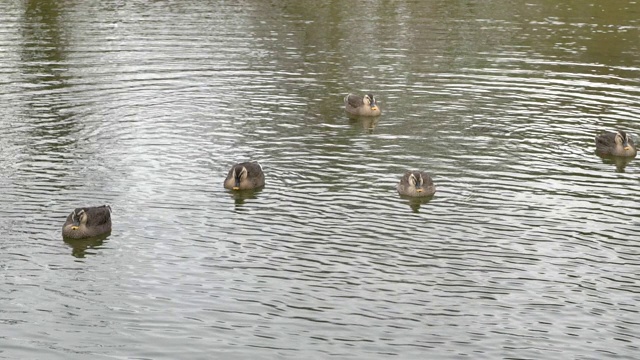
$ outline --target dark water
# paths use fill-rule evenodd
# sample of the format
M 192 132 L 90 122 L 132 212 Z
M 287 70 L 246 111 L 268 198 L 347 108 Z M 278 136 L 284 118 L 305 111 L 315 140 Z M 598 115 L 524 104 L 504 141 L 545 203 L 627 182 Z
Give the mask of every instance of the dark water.
M 0 359 L 318 359 L 322 358 L 483 359 L 633 359 L 640 353 L 639 162 L 616 163 L 595 157 L 593 137 L 602 130 L 625 129 L 638 141 L 640 110 L 640 7 L 636 2 L 556 1 L 527 2 L 433 1 L 310 2 L 306 1 L 57 1 L 0 2 L 0 224 L 0 298 Z M 73 207 L 105 203 L 113 207 L 113 231 L 107 239 L 69 243 L 61 239 L 61 225 Z M 250 197 L 233 197 L 221 184 L 233 162 L 260 160 L 267 176 L 267 187 Z M 438 190 L 430 202 L 417 203 L 398 197 L 394 186 L 406 169 L 429 170 Z M 341 107 L 345 93 L 371 91 L 380 99 L 383 115 L 377 119 L 348 119 Z

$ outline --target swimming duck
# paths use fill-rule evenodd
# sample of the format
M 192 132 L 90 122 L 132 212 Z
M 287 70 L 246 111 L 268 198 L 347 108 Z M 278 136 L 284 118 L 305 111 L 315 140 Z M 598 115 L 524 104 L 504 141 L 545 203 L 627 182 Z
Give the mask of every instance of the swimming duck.
M 75 239 L 80 239 L 94 237 L 107 234 L 111 232 L 112 227 L 111 216 L 110 218 L 111 208 L 107 205 L 101 206 L 76 208 L 69 214 L 62 228 L 62 234 L 64 238 Z
M 224 188 L 231 190 L 245 190 L 258 188 L 264 186 L 265 182 L 265 178 L 260 164 L 256 162 L 244 162 L 235 165 L 230 169 L 224 183 Z
M 424 197 L 433 195 L 435 192 L 435 186 L 429 174 L 425 172 L 415 171 L 407 171 L 400 180 L 400 181 L 397 185 L 397 190 L 400 195 L 415 197 Z
M 607 132 L 600 135 L 596 136 L 595 140 L 596 146 L 596 154 L 603 156 L 635 157 L 637 153 L 637 150 L 631 137 L 624 131 L 619 130 L 615 132 Z
M 356 95 L 352 94 L 348 94 L 344 99 L 345 106 L 345 110 L 349 113 L 353 115 L 362 116 L 377 116 L 381 115 L 381 111 L 376 102 L 375 97 L 371 94 L 367 94 L 363 96 Z

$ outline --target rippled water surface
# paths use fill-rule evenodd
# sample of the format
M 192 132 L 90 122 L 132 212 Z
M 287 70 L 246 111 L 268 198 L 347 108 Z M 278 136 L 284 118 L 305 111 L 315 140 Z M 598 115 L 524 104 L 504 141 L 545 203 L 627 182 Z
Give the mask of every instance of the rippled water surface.
M 594 136 L 602 130 L 624 129 L 640 143 L 640 3 L 628 2 L 567 1 L 509 2 L 465 1 L 61 1 L 0 1 L 0 230 L 3 235 L 0 242 L 0 359 L 252 359 L 391 358 L 414 359 L 633 359 L 640 355 L 640 170 L 638 160 L 602 159 L 594 155 Z M 107 238 L 72 242 L 61 239 L 61 226 L 72 208 L 107 203 L 113 208 L 113 231 Z M 264 190 L 236 196 L 221 186 L 232 163 L 259 160 L 268 179 Z M 416 202 L 399 197 L 394 186 L 406 169 L 426 170 L 432 175 L 438 191 L 430 201 Z M 341 108 L 345 93 L 374 92 L 384 113 L 379 118 L 350 119 Z

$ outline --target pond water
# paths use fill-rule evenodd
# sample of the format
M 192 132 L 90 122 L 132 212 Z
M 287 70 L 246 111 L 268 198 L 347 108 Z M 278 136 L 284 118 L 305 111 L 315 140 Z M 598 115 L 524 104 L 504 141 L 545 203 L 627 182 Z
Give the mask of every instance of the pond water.
M 640 4 L 631 2 L 563 1 L 331 1 L 26 1 L 0 3 L 0 192 L 1 262 L 0 359 L 315 359 L 326 358 L 477 359 L 633 359 L 640 353 L 640 180 L 639 162 L 601 159 L 594 154 L 594 136 L 602 131 L 625 130 L 640 142 Z M 88 241 L 62 241 L 61 226 L 73 207 L 110 204 L 114 229 L 107 238 Z M 231 164 L 248 160 L 260 161 L 267 179 L 264 190 L 240 196 L 223 189 L 222 183 Z M 394 186 L 408 168 L 430 172 L 438 190 L 430 201 L 415 202 L 399 197 Z M 348 93 L 374 93 L 384 113 L 378 118 L 350 119 L 344 112 L 342 98 Z

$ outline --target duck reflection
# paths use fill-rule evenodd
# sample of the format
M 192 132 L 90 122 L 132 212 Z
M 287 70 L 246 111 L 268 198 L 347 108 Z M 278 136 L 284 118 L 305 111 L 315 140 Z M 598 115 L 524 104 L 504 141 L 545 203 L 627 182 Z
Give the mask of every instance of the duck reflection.
M 616 172 L 620 173 L 624 173 L 626 167 L 630 162 L 634 160 L 634 158 L 630 157 L 608 156 L 600 156 L 601 159 L 604 164 L 611 164 L 615 165 L 616 171 Z
M 355 127 L 360 127 L 367 133 L 372 134 L 377 126 L 379 121 L 380 117 L 360 116 L 349 114 L 349 120 L 351 125 Z
M 110 234 L 109 233 L 99 236 L 81 239 L 70 239 L 66 238 L 62 240 L 72 249 L 71 255 L 77 258 L 85 258 L 86 255 L 94 255 L 95 253 L 89 250 L 95 249 L 99 249 L 103 245 L 104 241 Z
M 263 188 L 257 188 L 259 189 L 237 190 L 228 192 L 231 198 L 233 199 L 236 206 L 242 206 L 245 202 L 245 200 L 257 199 L 260 192 L 262 192 Z
M 403 195 L 400 195 L 400 198 L 404 200 L 408 204 L 411 209 L 413 213 L 419 213 L 420 211 L 420 207 L 428 203 L 433 199 L 434 195 L 422 197 L 415 197 Z

